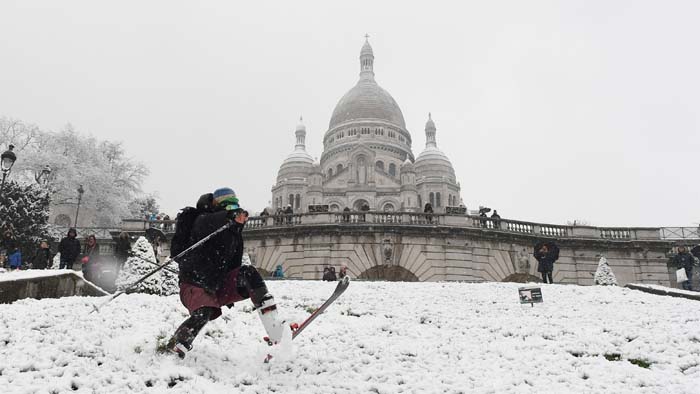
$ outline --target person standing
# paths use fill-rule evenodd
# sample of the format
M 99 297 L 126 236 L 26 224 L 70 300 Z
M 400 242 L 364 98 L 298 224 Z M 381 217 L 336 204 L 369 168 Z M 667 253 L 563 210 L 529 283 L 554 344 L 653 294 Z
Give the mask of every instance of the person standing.
M 46 269 L 52 266 L 52 257 L 48 241 L 42 240 L 36 252 L 31 261 L 31 269 Z
M 694 262 L 694 257 L 690 254 L 685 246 L 678 246 L 678 253 L 670 259 L 674 265 L 685 270 L 686 275 L 688 279 L 682 283 L 682 287 L 684 290 L 688 290 L 692 291 L 692 275 Z
M 60 260 L 59 269 L 72 269 L 74 264 L 80 253 L 80 243 L 77 239 L 77 232 L 75 228 L 70 228 L 68 231 L 67 236 L 62 239 L 59 244 L 58 251 L 60 254 Z
M 168 351 L 183 359 L 192 348 L 193 341 L 208 321 L 216 319 L 222 314 L 221 307 L 245 299 L 250 298 L 259 316 L 271 342 L 276 343 L 281 340 L 286 323 L 279 318 L 275 301 L 258 271 L 252 265 L 243 265 L 242 260 L 244 248 L 242 232 L 248 217 L 248 212 L 240 208 L 238 198 L 231 188 L 221 188 L 214 191 L 212 211 L 205 211 L 195 218 L 189 234 L 190 245 L 203 239 L 228 224 L 232 226 L 208 240 L 202 247 L 193 250 L 178 261 L 179 266 L 180 300 L 190 313 L 190 317 L 181 324 L 161 351 Z
M 116 243 L 115 251 L 116 263 L 116 274 L 118 277 L 118 273 L 121 269 L 131 253 L 131 244 L 129 234 L 126 232 L 121 232 L 118 237 Z
M 553 242 L 542 242 L 535 245 L 534 252 L 534 256 L 538 263 L 538 272 L 541 273 L 543 282 L 552 284 L 553 280 L 552 275 L 554 262 L 558 259 L 559 249 Z
M 2 235 L 0 242 L 0 269 L 7 263 L 10 253 L 15 250 L 16 246 L 16 242 L 13 231 L 11 226 L 8 225 L 3 228 Z
M 7 255 L 10 270 L 19 270 L 22 265 L 22 255 L 20 249 L 15 245 L 12 249 L 8 250 Z
M 95 282 L 99 281 L 99 247 L 95 235 L 92 234 L 87 237 L 83 255 L 81 259 L 82 269 L 85 279 L 91 282 Z
M 491 216 L 492 221 L 493 225 L 493 228 L 498 229 L 500 229 L 500 221 L 501 217 L 500 216 L 497 212 L 498 211 L 494 209 L 494 210 Z

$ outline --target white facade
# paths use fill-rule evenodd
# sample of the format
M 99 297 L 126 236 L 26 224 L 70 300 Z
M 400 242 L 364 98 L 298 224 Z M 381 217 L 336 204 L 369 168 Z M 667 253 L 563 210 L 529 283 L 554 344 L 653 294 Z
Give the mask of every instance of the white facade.
M 411 149 L 412 139 L 406 127 L 401 109 L 391 95 L 375 82 L 373 68 L 374 56 L 370 44 L 366 41 L 362 48 L 360 56 L 361 72 L 359 82 L 341 98 L 332 114 L 328 129 L 324 136 L 324 149 L 319 162 L 315 162 L 305 149 L 306 127 L 300 123 L 295 130 L 296 140 L 295 149 L 282 163 L 275 184 L 272 188 L 272 209 L 278 209 L 291 205 L 295 212 L 306 212 L 309 205 L 327 204 L 333 212 L 347 207 L 358 211 L 365 203 L 371 210 L 388 211 L 422 211 L 425 204 L 430 202 L 435 212 L 444 212 L 446 206 L 458 206 L 461 200 L 459 184 L 456 180 L 454 170 L 447 156 L 437 148 L 435 125 L 430 115 L 425 127 L 426 137 L 426 148 L 415 160 Z

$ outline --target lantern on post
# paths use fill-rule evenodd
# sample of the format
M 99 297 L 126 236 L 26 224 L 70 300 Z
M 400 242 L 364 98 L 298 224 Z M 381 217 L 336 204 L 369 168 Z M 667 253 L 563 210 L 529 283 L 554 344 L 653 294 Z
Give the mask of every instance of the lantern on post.
M 0 192 L 3 189 L 6 177 L 10 173 L 11 169 L 17 158 L 16 155 L 13 151 L 14 145 L 10 144 L 7 151 L 3 152 L 0 156 L 0 169 L 2 173 L 2 181 L 0 184 Z

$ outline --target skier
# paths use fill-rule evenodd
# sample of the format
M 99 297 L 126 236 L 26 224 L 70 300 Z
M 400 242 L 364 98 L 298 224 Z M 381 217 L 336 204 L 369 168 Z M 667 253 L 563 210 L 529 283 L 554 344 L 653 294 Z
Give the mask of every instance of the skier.
M 211 209 L 202 210 L 194 221 L 189 235 L 190 243 L 193 244 L 233 221 L 233 226 L 215 236 L 205 244 L 179 260 L 180 300 L 190 313 L 190 317 L 181 324 L 167 344 L 165 349 L 183 358 L 192 347 L 193 340 L 208 321 L 216 319 L 222 314 L 221 307 L 245 299 L 250 298 L 259 315 L 271 342 L 276 343 L 282 339 L 283 330 L 286 325 L 278 316 L 274 299 L 270 294 L 261 276 L 253 266 L 242 265 L 243 247 L 242 230 L 248 218 L 248 212 L 240 208 L 235 192 L 229 188 L 221 188 L 208 195 L 213 199 Z

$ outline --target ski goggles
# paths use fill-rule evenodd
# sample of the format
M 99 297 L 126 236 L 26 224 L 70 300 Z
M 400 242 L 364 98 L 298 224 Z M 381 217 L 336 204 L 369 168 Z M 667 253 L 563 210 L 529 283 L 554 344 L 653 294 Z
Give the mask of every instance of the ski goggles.
M 217 205 L 227 210 L 235 210 L 240 209 L 239 202 L 238 198 L 236 197 L 231 196 L 221 200 L 217 202 Z

